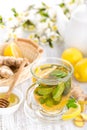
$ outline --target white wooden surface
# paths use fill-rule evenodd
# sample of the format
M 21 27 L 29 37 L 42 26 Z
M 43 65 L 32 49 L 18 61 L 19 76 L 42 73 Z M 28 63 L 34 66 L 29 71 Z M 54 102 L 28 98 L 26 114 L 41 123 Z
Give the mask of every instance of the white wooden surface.
M 57 124 L 53 124 L 55 125 L 50 124 L 45 126 L 43 126 L 40 124 L 38 124 L 38 125 L 33 122 L 31 123 L 30 119 L 25 116 L 24 109 L 24 101 L 23 103 L 20 107 L 18 111 L 11 115 L 7 116 L 0 117 L 0 130 L 79 130 L 79 129 L 83 130 L 87 130 L 87 124 L 82 128 L 75 127 L 72 122 L 73 121 L 68 121 L 63 124 L 60 125 L 59 123 Z M 53 56 L 60 57 L 61 54 L 64 48 L 62 44 L 56 44 L 56 46 L 52 49 L 46 46 L 46 48 L 44 45 L 44 53 L 42 57 Z M 23 92 L 25 98 L 27 88 L 30 86 L 31 82 L 30 78 L 29 80 L 26 81 L 18 86 L 16 87 L 20 89 L 21 89 L 22 93 Z M 87 87 L 86 84 L 82 84 L 80 85 L 84 88 L 83 89 L 87 91 Z

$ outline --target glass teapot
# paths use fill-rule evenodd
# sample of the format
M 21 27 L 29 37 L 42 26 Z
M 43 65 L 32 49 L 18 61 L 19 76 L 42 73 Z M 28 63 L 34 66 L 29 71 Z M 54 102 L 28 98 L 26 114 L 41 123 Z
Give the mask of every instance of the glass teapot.
M 67 47 L 73 47 L 77 48 L 81 50 L 86 57 L 87 55 L 87 0 L 84 0 L 84 3 L 80 5 L 72 12 L 70 20 L 69 18 L 68 20 L 66 16 L 65 16 L 60 8 L 60 6 L 57 10 L 57 25 L 60 33 L 64 39 L 65 42 Z
M 49 58 L 41 59 L 32 64 L 31 69 L 30 69 L 33 76 L 33 80 L 34 84 L 33 84 L 28 88 L 26 96 L 25 108 L 25 112 L 27 116 L 31 117 L 31 119 L 36 120 L 40 120 L 38 119 L 45 121 L 58 121 L 59 118 L 61 118 L 60 116 L 64 111 L 66 104 L 70 96 L 71 84 L 71 79 L 73 71 L 73 69 L 72 65 L 68 62 L 64 60 L 57 58 L 51 57 L 53 58 Z

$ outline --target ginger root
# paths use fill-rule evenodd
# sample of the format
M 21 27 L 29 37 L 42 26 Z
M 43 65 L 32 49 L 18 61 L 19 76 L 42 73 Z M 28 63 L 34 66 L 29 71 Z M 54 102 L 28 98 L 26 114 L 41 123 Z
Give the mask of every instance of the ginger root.
M 4 65 L 0 67 L 0 77 L 3 78 L 8 78 L 13 75 L 15 74 L 13 72 L 10 68 L 10 67 Z
M 23 58 L 17 58 L 9 56 L 4 57 L 6 56 L 0 56 L 0 66 L 3 65 L 5 65 L 11 67 L 19 68 L 22 62 L 23 62 Z M 30 63 L 28 62 L 25 64 L 28 65 Z
M 13 75 L 14 75 L 14 74 L 18 69 L 22 63 L 24 59 L 26 60 L 26 65 L 25 65 L 26 67 L 29 63 L 29 62 L 26 58 L 17 58 L 8 56 L 4 57 L 6 56 L 0 56 L 0 79 L 4 78 L 8 78 Z
M 76 100 L 77 98 L 79 105 L 80 103 L 81 108 L 81 112 L 84 112 L 86 110 L 87 98 L 87 94 L 85 94 L 84 90 L 82 90 L 80 86 L 76 85 L 73 85 L 71 92 L 71 96 L 73 96 Z
M 80 100 L 87 101 L 87 94 L 85 94 L 84 90 L 82 90 L 80 86 L 76 85 L 73 85 L 71 92 L 71 96 L 72 96 L 78 100 Z

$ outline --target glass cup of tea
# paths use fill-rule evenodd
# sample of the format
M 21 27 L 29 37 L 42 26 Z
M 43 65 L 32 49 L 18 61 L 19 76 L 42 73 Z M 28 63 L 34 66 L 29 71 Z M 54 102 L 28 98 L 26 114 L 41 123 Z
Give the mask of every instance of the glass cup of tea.
M 50 57 L 52 58 L 48 58 L 40 59 L 33 63 L 30 69 L 31 72 L 33 77 L 33 81 L 34 83 L 29 87 L 27 91 L 26 98 L 27 114 L 32 117 L 32 115 L 36 117 L 35 118 L 33 117 L 34 120 L 36 118 L 46 120 L 54 121 L 59 119 L 59 115 L 61 115 L 66 107 L 67 102 L 70 96 L 71 86 L 71 79 L 73 72 L 73 66 L 68 62 L 60 58 Z

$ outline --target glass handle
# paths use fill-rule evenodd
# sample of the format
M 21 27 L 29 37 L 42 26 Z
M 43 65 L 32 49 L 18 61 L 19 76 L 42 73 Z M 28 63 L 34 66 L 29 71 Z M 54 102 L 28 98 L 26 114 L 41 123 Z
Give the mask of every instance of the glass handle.
M 27 98 L 29 89 L 33 87 L 35 85 L 36 85 L 37 82 L 36 82 L 31 85 L 30 86 L 27 90 L 26 95 L 26 100 Z
M 33 102 L 33 105 L 30 105 L 32 104 L 27 102 L 28 96 L 29 93 L 28 93 L 31 89 L 33 87 L 38 84 L 37 83 L 36 81 L 35 83 L 34 83 L 27 89 L 26 96 L 26 101 L 27 103 L 32 109 L 33 110 L 36 112 L 38 109 L 38 103 L 37 105 L 36 101 L 33 100 L 34 104 Z

